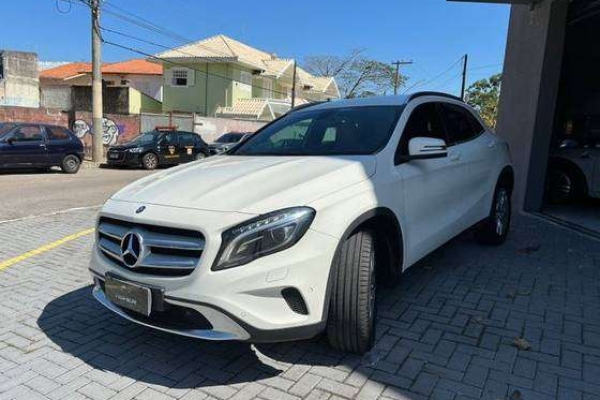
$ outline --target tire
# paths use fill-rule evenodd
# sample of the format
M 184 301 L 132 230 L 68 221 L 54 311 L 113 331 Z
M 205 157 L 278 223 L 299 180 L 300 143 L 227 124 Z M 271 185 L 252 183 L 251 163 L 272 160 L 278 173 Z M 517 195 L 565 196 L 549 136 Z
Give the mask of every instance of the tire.
M 585 188 L 584 179 L 576 169 L 567 165 L 559 165 L 551 168 L 548 178 L 548 201 L 555 204 L 563 204 L 570 203 L 584 197 Z
M 205 159 L 207 156 L 207 155 L 201 152 L 200 152 L 196 154 L 195 159 L 197 161 Z
M 367 352 L 373 345 L 375 337 L 376 303 L 375 305 L 376 293 L 375 254 L 374 237 L 370 231 L 358 231 L 348 238 L 343 244 L 340 252 L 333 265 L 334 271 L 331 290 L 331 294 L 327 324 L 327 334 L 330 345 L 338 350 L 360 354 Z
M 66 155 L 61 162 L 61 169 L 63 173 L 72 174 L 73 174 L 77 173 L 80 168 L 81 162 L 79 158 L 77 156 L 73 155 Z
M 157 154 L 149 152 L 151 153 L 146 153 L 142 158 L 142 165 L 144 169 L 149 170 L 153 170 L 157 168 L 158 164 L 158 159 Z
M 496 187 L 489 217 L 483 220 L 476 233 L 477 240 L 482 244 L 491 245 L 499 245 L 505 242 L 510 228 L 512 208 L 511 199 L 511 188 L 506 182 L 499 182 Z

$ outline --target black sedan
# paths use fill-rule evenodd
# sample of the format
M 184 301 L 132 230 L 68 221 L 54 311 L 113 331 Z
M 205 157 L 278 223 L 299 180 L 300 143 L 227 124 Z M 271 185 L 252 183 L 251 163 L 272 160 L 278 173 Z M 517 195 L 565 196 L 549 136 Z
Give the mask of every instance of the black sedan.
M 120 145 L 108 147 L 107 156 L 107 165 L 114 165 L 141 166 L 146 169 L 151 170 L 164 165 L 174 165 L 202 159 L 209 156 L 209 147 L 198 134 L 192 132 L 176 131 L 162 131 L 157 130 L 143 133 L 135 137 L 129 142 Z
M 59 126 L 29 123 L 0 123 L 0 168 L 38 168 L 45 169 L 55 166 L 60 166 L 63 172 L 72 174 L 78 172 L 84 156 L 84 150 L 82 142 L 69 130 Z

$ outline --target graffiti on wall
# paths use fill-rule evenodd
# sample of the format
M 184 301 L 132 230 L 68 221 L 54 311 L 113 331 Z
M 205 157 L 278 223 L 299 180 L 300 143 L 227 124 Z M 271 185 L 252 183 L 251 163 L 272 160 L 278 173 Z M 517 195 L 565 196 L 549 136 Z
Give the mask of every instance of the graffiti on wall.
M 107 118 L 103 118 L 103 141 L 104 145 L 113 145 L 117 143 L 118 138 L 121 133 L 120 127 L 112 120 Z M 83 141 L 85 141 L 85 138 L 92 135 L 92 130 L 90 125 L 85 120 L 79 119 L 73 123 L 73 130 L 76 135 Z

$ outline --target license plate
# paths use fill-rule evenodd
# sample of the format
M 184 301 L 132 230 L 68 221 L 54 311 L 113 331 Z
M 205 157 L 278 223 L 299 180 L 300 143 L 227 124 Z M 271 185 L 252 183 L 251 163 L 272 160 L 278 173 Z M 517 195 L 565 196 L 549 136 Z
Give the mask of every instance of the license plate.
M 109 153 L 109 159 L 117 159 L 119 158 L 119 154 L 117 153 Z
M 128 282 L 123 281 L 107 276 L 105 283 L 105 290 L 107 298 L 113 303 L 118 306 L 144 315 L 149 316 L 151 312 L 152 302 L 152 296 L 151 291 L 149 288 Z

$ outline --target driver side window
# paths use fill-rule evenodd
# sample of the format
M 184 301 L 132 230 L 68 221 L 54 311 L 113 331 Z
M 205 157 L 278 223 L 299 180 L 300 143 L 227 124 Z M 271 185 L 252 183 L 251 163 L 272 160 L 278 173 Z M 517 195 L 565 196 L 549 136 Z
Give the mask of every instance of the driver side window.
M 438 111 L 437 103 L 425 103 L 416 107 L 409 118 L 401 138 L 400 143 L 396 152 L 396 160 L 400 159 L 400 157 L 408 155 L 408 146 L 411 139 L 418 137 L 425 137 L 441 139 L 448 142 L 447 136 Z M 400 163 L 397 160 L 396 164 Z

